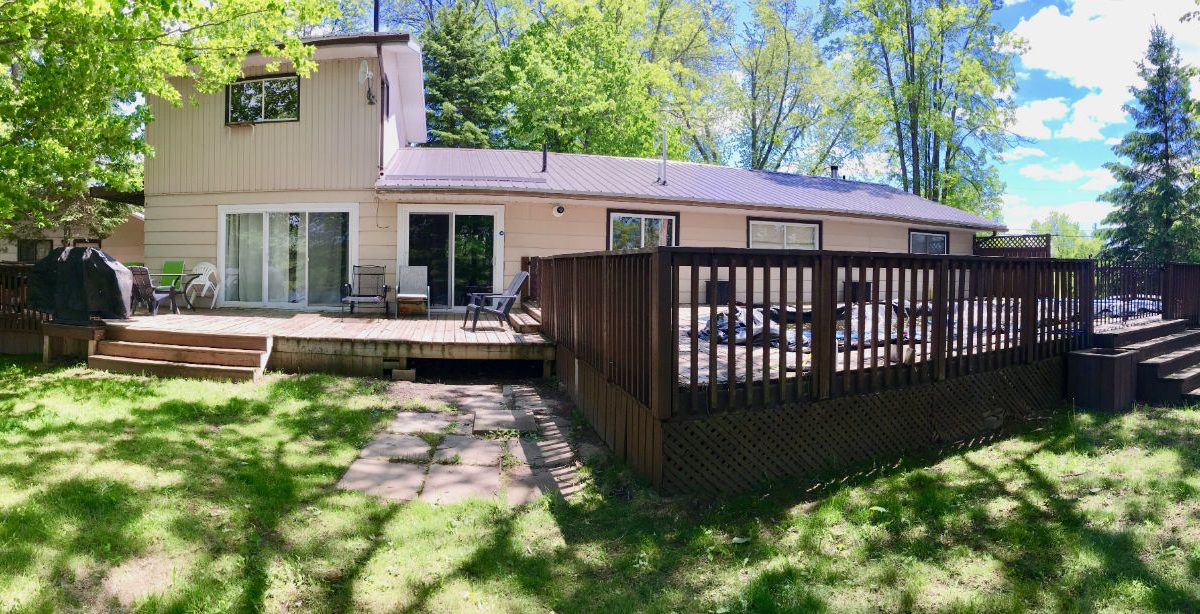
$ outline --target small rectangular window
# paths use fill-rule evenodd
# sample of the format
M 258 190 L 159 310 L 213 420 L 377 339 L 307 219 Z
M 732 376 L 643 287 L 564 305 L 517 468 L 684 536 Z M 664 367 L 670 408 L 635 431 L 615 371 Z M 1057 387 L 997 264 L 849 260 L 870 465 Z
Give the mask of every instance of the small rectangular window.
M 270 122 L 297 121 L 299 117 L 299 78 L 295 76 L 284 76 L 243 80 L 227 86 L 227 99 L 226 122 L 230 124 Z
M 820 231 L 821 227 L 819 223 L 760 220 L 751 219 L 749 222 L 748 247 L 762 249 L 816 250 L 820 248 Z
M 53 247 L 53 241 L 46 239 L 21 239 L 17 241 L 17 261 L 23 263 L 31 263 L 36 262 L 48 256 Z
M 678 245 L 678 217 L 674 215 L 653 214 L 632 212 L 610 212 L 609 250 L 639 249 L 646 247 Z
M 948 254 L 948 233 L 940 232 L 910 231 L 910 253 L 917 254 L 944 255 Z

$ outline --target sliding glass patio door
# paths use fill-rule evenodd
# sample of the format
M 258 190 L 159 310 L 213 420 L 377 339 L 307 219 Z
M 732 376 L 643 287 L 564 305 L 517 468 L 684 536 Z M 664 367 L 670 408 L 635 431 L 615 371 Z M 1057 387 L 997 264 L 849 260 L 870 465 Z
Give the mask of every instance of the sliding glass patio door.
M 469 210 L 462 211 L 412 211 L 407 213 L 407 224 L 402 224 L 402 264 L 427 267 L 431 299 L 431 306 L 446 309 L 465 306 L 469 301 L 469 294 L 475 292 L 491 292 L 495 290 L 500 268 L 502 253 L 500 240 L 502 236 L 500 212 Z
M 352 249 L 351 215 L 349 211 L 290 210 L 284 209 L 223 213 L 223 266 L 224 302 L 236 304 L 289 307 L 334 306 L 340 304 L 341 287 L 348 280 Z

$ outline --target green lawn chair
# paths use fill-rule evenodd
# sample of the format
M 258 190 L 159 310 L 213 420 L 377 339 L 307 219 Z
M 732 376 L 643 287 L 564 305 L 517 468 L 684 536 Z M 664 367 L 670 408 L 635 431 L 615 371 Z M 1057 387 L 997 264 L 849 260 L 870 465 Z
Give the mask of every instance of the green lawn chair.
M 159 279 L 156 285 L 177 287 L 180 280 L 180 276 L 184 273 L 184 261 L 165 261 L 161 270 L 164 276 Z

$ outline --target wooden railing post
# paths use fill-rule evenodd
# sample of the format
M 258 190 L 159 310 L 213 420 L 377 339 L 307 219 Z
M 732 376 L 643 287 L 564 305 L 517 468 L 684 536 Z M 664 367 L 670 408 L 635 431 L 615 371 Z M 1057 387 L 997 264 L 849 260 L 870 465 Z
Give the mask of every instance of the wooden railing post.
M 1162 317 L 1164 320 L 1171 319 L 1177 319 L 1179 310 L 1176 304 L 1176 298 L 1174 281 L 1176 268 L 1174 262 L 1168 262 L 1163 265 L 1163 271 L 1161 303 Z
M 946 259 L 939 257 L 934 267 L 932 307 L 932 349 L 933 379 L 938 380 L 946 379 L 947 349 L 947 333 L 953 324 L 948 320 L 949 306 L 949 290 L 948 263 Z
M 1037 357 L 1038 333 L 1038 316 L 1039 306 L 1038 297 L 1040 293 L 1040 268 L 1037 262 L 1028 262 L 1024 267 L 1026 272 L 1021 301 L 1020 333 L 1021 353 L 1026 364 L 1034 363 Z
M 832 382 L 836 366 L 836 344 L 833 315 L 835 311 L 836 287 L 836 274 L 832 255 L 822 253 L 817 260 L 812 285 L 811 368 L 812 380 L 811 393 L 815 399 L 827 399 L 831 396 Z
M 678 366 L 675 354 L 678 333 L 674 329 L 674 317 L 671 313 L 674 288 L 673 264 L 670 253 L 660 248 L 653 253 L 651 267 L 652 290 L 650 304 L 651 330 L 654 338 L 651 347 L 651 411 L 660 421 L 672 418 Z
M 1080 310 L 1082 322 L 1084 329 L 1084 337 L 1081 348 L 1092 348 L 1095 323 L 1095 260 L 1087 260 L 1084 265 L 1078 298 L 1080 302 Z

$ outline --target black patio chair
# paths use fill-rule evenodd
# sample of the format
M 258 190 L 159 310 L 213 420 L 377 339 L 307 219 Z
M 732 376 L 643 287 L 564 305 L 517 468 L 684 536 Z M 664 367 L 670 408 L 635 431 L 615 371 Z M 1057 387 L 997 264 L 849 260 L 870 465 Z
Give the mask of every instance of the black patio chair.
M 529 276 L 528 272 L 521 271 L 517 273 L 503 293 L 471 293 L 469 303 L 466 307 L 466 313 L 464 317 L 463 327 L 465 328 L 468 317 L 473 315 L 472 324 L 472 332 L 476 329 L 480 312 L 490 313 L 498 317 L 502 328 L 508 317 L 509 313 L 519 296 L 518 292 Z
M 131 313 L 135 311 L 139 303 L 145 306 L 150 315 L 157 315 L 160 304 L 164 301 L 169 302 L 173 314 L 180 313 L 177 302 L 180 291 L 173 285 L 155 285 L 147 268 L 143 266 L 131 266 L 127 268 L 132 272 L 133 282 L 131 308 Z
M 341 302 L 344 309 L 348 304 L 351 314 L 355 313 L 357 307 L 361 305 L 382 305 L 386 316 L 390 319 L 391 315 L 388 299 L 392 288 L 386 283 L 386 267 L 374 265 L 355 265 L 352 270 L 351 283 L 343 284 Z

